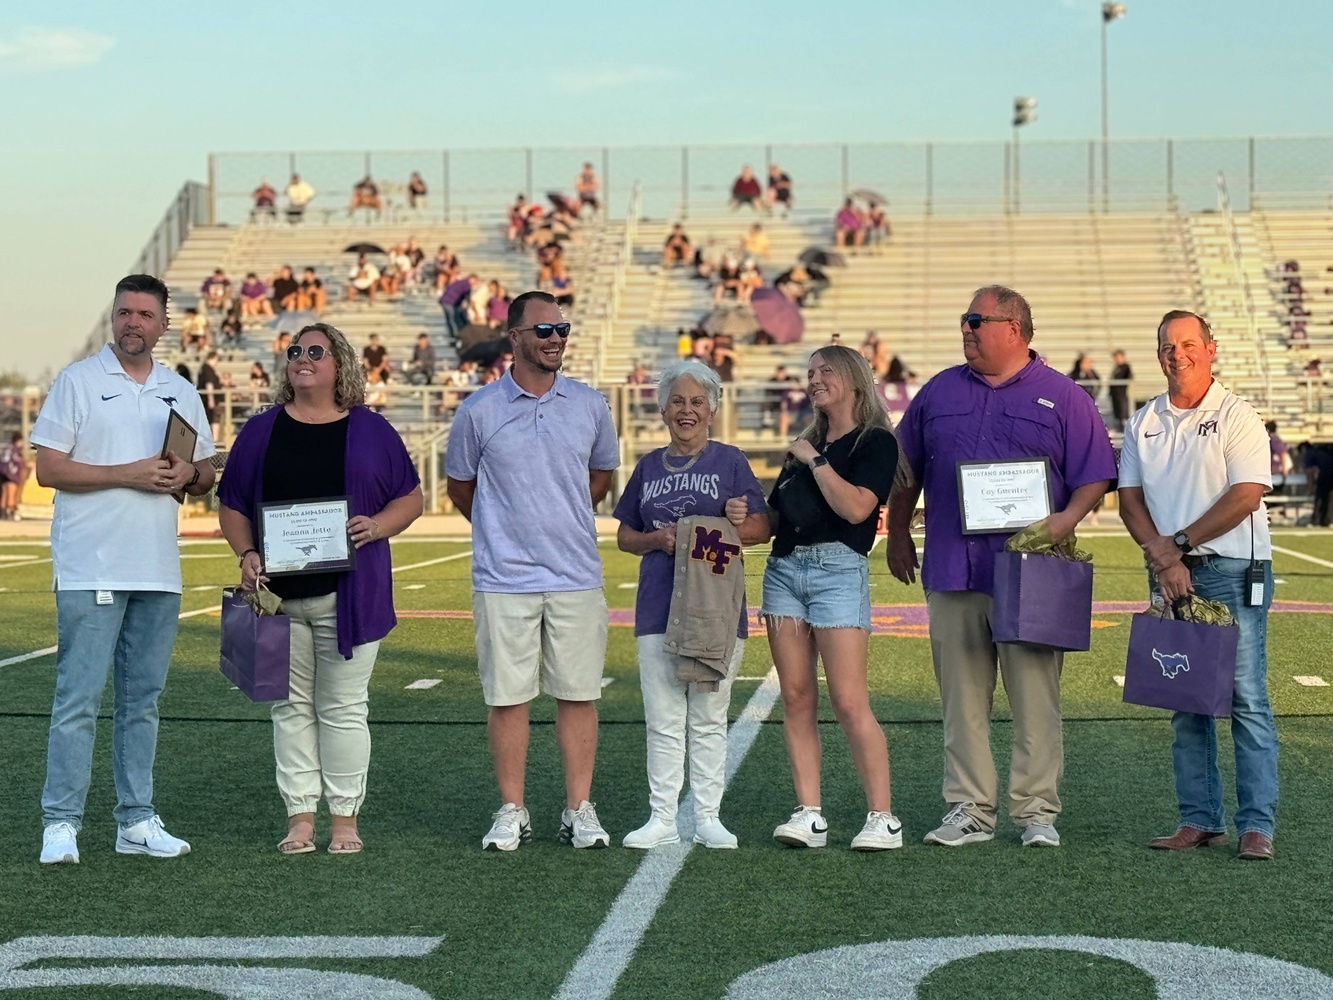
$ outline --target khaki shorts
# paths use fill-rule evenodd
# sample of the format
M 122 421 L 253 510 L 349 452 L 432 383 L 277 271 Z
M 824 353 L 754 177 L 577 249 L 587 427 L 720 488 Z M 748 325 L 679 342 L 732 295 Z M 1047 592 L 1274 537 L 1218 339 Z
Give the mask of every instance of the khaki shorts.
M 527 703 L 537 697 L 540 689 L 555 698 L 568 701 L 594 701 L 600 698 L 608 627 L 608 610 L 602 589 L 584 591 L 529 594 L 472 593 L 478 667 L 486 705 L 507 706 Z

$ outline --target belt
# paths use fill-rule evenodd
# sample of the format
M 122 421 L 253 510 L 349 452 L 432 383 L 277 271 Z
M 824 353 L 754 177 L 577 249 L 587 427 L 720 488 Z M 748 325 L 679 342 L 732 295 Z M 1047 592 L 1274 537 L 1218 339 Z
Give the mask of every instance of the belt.
M 1187 568 L 1192 569 L 1200 567 L 1204 561 L 1204 556 L 1186 554 L 1182 554 L 1181 561 Z

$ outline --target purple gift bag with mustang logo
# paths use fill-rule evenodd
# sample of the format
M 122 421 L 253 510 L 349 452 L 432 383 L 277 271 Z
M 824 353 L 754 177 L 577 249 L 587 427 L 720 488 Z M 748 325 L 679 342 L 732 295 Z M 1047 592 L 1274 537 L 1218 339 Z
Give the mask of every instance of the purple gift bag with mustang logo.
M 1240 628 L 1165 617 L 1153 612 L 1133 615 L 1124 676 L 1123 702 L 1222 718 L 1231 716 L 1239 632 Z
M 992 638 L 997 642 L 1022 642 L 1040 644 L 1067 651 L 1087 651 L 1090 647 L 1093 568 L 1091 563 L 1068 560 L 1056 556 L 1032 553 L 1000 552 L 995 556 L 993 604 L 991 619 Z
M 224 590 L 222 604 L 220 672 L 255 703 L 284 700 L 289 697 L 290 642 L 290 618 L 283 614 L 259 616 L 238 591 Z

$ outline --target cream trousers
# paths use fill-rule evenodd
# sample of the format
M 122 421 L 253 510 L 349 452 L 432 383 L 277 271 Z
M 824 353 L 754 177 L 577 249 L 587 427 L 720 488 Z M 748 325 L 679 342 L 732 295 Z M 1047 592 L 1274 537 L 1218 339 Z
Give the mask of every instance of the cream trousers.
M 364 799 L 371 742 L 368 729 L 368 685 L 378 651 L 379 641 L 354 647 L 352 659 L 344 659 L 337 650 L 336 593 L 311 598 L 284 600 L 282 609 L 291 619 L 289 699 L 272 704 L 277 783 L 289 816 L 314 811 L 322 794 L 331 815 L 356 816 Z

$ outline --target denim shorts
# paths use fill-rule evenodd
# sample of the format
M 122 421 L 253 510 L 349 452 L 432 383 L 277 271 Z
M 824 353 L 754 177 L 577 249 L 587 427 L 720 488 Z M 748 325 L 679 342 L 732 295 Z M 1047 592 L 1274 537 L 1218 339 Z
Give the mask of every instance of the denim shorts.
M 768 558 L 763 581 L 762 613 L 769 617 L 798 619 L 815 628 L 859 628 L 869 632 L 871 625 L 867 558 L 840 542 L 797 547 L 788 555 Z

